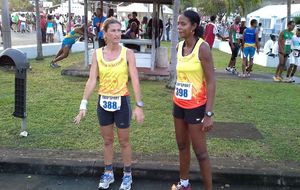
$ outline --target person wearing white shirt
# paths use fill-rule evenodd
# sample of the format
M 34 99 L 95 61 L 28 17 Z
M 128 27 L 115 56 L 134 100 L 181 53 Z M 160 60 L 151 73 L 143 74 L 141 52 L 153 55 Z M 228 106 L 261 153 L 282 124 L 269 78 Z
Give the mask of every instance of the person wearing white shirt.
M 258 36 L 259 42 L 261 42 L 263 31 L 262 23 L 259 23 L 258 28 Z
M 63 36 L 63 32 L 64 28 L 63 30 L 64 26 L 63 28 L 64 24 L 64 17 L 63 19 L 62 15 L 60 15 L 56 17 L 57 34 L 58 41 L 61 42 L 62 42 L 62 41 L 64 37 Z
M 264 53 L 269 56 L 273 56 L 273 57 L 277 54 L 273 53 L 277 50 L 274 49 L 274 47 L 276 43 L 276 36 L 272 34 L 270 36 L 271 39 L 270 39 L 265 43 L 264 48 Z
M 292 37 L 292 42 L 291 46 L 292 52 L 290 55 L 290 65 L 287 73 L 287 77 L 285 81 L 283 82 L 295 82 L 295 80 L 293 78 L 294 75 L 297 70 L 297 66 L 300 66 L 300 28 L 297 28 L 296 33 L 296 35 Z

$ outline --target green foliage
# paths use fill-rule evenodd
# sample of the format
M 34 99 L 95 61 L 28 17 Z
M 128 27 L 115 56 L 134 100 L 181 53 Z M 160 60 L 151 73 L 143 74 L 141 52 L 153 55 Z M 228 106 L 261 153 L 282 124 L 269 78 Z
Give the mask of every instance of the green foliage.
M 30 0 L 9 0 L 9 7 L 11 11 L 32 11 L 34 10 L 34 6 L 28 1 Z
M 223 0 L 211 0 L 207 2 L 205 1 L 199 1 L 197 5 L 195 6 L 200 7 L 201 7 L 201 14 L 204 15 L 216 15 L 221 19 L 225 15 L 227 11 L 225 3 Z
M 294 23 L 298 25 L 299 23 L 300 25 L 300 16 L 296 16 L 298 17 L 294 17 L 293 20 L 296 22 Z

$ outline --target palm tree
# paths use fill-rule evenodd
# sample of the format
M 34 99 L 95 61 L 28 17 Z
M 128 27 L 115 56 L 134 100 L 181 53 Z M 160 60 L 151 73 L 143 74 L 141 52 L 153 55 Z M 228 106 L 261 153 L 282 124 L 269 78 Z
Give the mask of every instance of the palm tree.
M 262 0 L 225 0 L 225 4 L 227 9 L 227 14 L 229 14 L 233 12 L 237 11 L 239 12 L 241 16 L 246 16 L 248 12 L 252 11 L 255 8 L 262 3 Z
M 43 59 L 42 44 L 42 38 L 40 22 L 40 17 L 39 4 L 39 0 L 35 0 L 36 17 L 36 29 L 37 35 L 36 33 L 37 41 L 37 55 L 36 59 L 39 60 Z
M 178 42 L 177 22 L 177 19 L 179 14 L 180 0 L 174 0 L 173 9 L 173 23 L 172 27 L 171 46 L 171 58 L 169 67 L 170 77 L 168 82 L 166 86 L 168 88 L 174 89 L 175 87 L 177 77 L 176 74 L 177 56 L 176 46 Z
M 8 0 L 3 0 L 1 3 L 3 8 L 2 11 L 2 21 L 3 29 L 2 27 L 3 36 L 2 41 L 3 39 L 3 49 L 10 48 L 11 46 L 11 33 L 9 23 L 9 11 Z
M 287 21 L 288 23 L 291 19 L 291 0 L 287 0 Z

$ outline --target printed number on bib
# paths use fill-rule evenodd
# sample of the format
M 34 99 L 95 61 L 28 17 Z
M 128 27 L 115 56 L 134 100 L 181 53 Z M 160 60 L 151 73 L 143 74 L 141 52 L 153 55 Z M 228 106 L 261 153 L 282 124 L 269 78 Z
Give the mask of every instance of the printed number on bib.
M 288 39 L 285 41 L 285 45 L 291 45 L 292 41 L 293 40 Z
M 119 96 L 115 97 L 109 96 L 101 96 L 100 101 L 100 105 L 104 110 L 112 112 L 118 110 L 120 110 L 121 106 L 121 97 Z
M 192 83 L 178 82 L 177 81 L 175 88 L 175 96 L 180 99 L 187 100 L 191 100 L 192 98 Z
M 293 50 L 293 56 L 295 57 L 299 57 L 300 56 L 299 51 L 300 53 L 300 50 L 296 51 L 298 50 Z

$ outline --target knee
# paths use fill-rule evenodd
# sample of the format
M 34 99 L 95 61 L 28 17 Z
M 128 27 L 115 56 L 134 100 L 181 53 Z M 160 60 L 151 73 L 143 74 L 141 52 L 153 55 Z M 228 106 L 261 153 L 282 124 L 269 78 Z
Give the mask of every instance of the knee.
M 195 151 L 195 153 L 196 157 L 199 162 L 202 162 L 210 158 L 209 157 L 209 156 L 207 151 L 203 152 L 199 152 Z
M 107 146 L 112 146 L 114 141 L 114 139 L 112 138 L 105 138 L 104 141 L 104 146 L 109 147 Z
M 120 140 L 119 138 L 119 143 L 121 148 L 123 149 L 129 147 L 130 146 L 129 139 L 127 138 L 121 138 Z
M 178 149 L 179 151 L 183 151 L 188 149 L 189 151 L 190 146 L 189 148 L 189 143 L 185 142 L 177 142 Z

